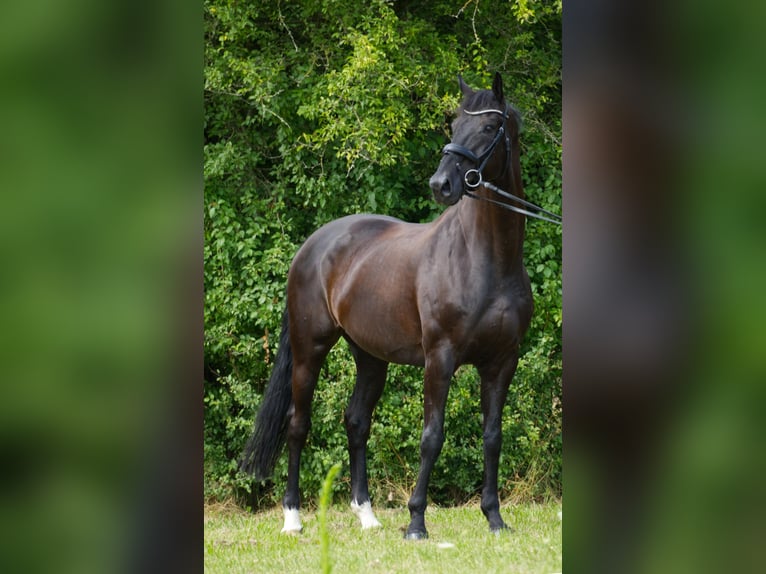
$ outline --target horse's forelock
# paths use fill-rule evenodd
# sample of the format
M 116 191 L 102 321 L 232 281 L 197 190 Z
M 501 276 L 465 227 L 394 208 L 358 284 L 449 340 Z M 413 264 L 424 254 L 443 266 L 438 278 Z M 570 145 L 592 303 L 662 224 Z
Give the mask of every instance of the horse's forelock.
M 478 111 L 485 109 L 504 109 L 506 102 L 497 102 L 493 93 L 491 90 L 481 90 L 464 97 L 457 111 L 458 115 L 461 110 Z M 513 105 L 509 104 L 510 111 L 520 133 L 523 126 L 523 121 L 520 110 Z
M 496 102 L 493 92 L 490 90 L 482 90 L 465 97 L 461 103 L 460 108 L 462 110 L 477 111 L 490 108 L 498 108 L 499 105 L 501 110 L 505 102 Z

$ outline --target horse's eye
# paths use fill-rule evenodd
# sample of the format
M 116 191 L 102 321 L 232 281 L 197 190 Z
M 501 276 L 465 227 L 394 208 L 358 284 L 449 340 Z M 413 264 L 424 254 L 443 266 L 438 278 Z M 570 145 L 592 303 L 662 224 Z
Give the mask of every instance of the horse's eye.
M 495 128 L 492 124 L 488 124 L 484 126 L 483 131 L 486 133 L 490 133 L 495 130 Z

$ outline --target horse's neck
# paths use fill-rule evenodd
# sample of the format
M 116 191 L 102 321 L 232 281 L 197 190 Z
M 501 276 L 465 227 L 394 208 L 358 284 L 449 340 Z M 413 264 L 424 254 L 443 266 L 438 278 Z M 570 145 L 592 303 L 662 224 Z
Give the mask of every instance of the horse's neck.
M 525 226 L 525 216 L 483 200 L 464 197 L 461 201 L 459 219 L 470 247 L 489 254 L 492 260 L 503 270 L 512 270 L 523 265 L 523 242 Z M 523 192 L 519 186 L 513 184 L 512 178 L 506 178 L 496 183 L 499 187 L 523 198 Z M 497 201 L 502 201 L 501 197 L 483 187 L 475 194 Z

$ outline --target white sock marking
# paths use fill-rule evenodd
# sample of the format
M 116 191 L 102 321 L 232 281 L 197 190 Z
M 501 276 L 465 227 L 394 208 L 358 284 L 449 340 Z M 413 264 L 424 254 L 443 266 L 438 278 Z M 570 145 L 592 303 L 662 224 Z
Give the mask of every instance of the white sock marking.
M 355 501 L 351 501 L 351 508 L 354 513 L 360 519 L 362 528 L 363 529 L 377 528 L 382 526 L 373 513 L 370 502 L 366 501 L 360 505 Z
M 283 508 L 284 516 L 284 525 L 281 532 L 290 534 L 295 533 L 300 533 L 302 530 L 302 525 L 300 520 L 299 511 L 297 508 Z

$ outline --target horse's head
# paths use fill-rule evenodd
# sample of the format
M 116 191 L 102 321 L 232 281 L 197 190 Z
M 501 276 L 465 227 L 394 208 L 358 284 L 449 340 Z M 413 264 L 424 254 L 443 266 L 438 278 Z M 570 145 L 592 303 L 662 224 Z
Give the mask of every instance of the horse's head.
M 520 119 L 517 111 L 505 102 L 501 75 L 496 73 L 491 90 L 474 91 L 459 77 L 459 84 L 463 98 L 452 126 L 452 141 L 443 148 L 443 156 L 437 170 L 430 179 L 429 184 L 437 202 L 449 205 L 455 204 L 467 189 L 476 189 L 483 180 L 496 182 L 511 171 L 511 144 L 517 140 Z

